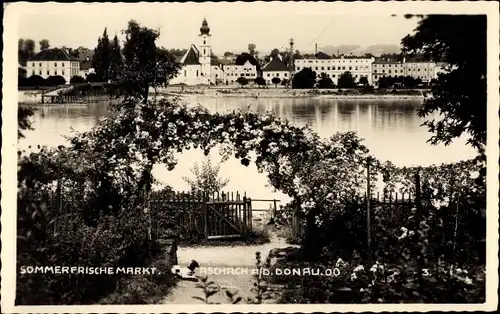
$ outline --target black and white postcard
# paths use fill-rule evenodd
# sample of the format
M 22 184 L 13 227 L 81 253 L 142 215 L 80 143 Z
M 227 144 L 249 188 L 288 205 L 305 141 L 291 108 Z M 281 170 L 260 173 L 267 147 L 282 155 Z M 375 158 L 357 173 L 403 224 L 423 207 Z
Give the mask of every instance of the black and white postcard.
M 8 313 L 213 312 L 411 311 L 494 310 L 498 305 L 498 201 L 499 5 L 495 2 L 275 2 L 127 3 L 4 3 L 1 201 L 2 209 L 1 308 Z

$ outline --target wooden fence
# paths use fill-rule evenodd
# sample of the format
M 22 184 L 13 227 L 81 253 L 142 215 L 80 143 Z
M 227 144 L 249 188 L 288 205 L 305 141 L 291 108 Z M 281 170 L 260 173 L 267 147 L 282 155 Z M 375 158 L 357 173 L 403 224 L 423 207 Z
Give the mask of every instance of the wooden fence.
M 155 238 L 161 238 L 177 236 L 187 239 L 213 239 L 239 237 L 246 235 L 252 231 L 252 212 L 251 199 L 237 192 L 227 193 L 217 193 L 212 195 L 208 195 L 180 192 L 159 195 L 153 196 L 150 200 L 150 206 L 152 213 L 152 233 Z

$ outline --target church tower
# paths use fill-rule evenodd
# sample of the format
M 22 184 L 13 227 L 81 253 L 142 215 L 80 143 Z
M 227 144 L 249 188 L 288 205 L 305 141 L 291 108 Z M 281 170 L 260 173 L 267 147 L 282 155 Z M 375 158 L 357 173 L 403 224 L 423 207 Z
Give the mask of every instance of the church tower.
M 211 80 L 211 60 L 210 29 L 206 19 L 204 19 L 201 26 L 200 31 L 199 60 L 201 65 L 201 69 L 202 77 L 205 77 L 209 83 Z

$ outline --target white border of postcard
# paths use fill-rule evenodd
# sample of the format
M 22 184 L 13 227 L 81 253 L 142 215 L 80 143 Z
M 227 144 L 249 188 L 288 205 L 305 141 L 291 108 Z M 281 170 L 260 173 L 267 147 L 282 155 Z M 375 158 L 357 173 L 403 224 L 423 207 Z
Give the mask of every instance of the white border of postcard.
M 499 155 L 498 139 L 499 127 L 498 113 L 499 107 L 499 59 L 499 4 L 495 2 L 453 2 L 409 1 L 405 2 L 337 2 L 297 2 L 209 3 L 183 3 L 192 10 L 202 10 L 205 5 L 215 6 L 220 5 L 223 10 L 242 10 L 259 6 L 276 13 L 286 7 L 287 11 L 295 10 L 299 13 L 348 15 L 431 14 L 487 14 L 488 43 L 487 47 L 488 77 L 487 155 L 489 159 L 487 174 L 487 257 L 486 304 L 368 304 L 352 305 L 330 304 L 304 305 L 294 304 L 272 305 L 168 305 L 103 305 L 81 306 L 14 306 L 16 263 L 15 247 L 16 243 L 16 208 L 17 118 L 17 71 L 16 58 L 17 28 L 21 15 L 44 12 L 56 13 L 57 9 L 73 5 L 69 3 L 10 3 L 4 12 L 3 90 L 2 111 L 3 126 L 2 131 L 2 161 L 1 176 L 2 200 L 2 232 L 1 305 L 3 312 L 14 313 L 65 313 L 72 312 L 85 313 L 156 312 L 246 312 L 251 311 L 296 312 L 369 311 L 373 312 L 390 311 L 460 311 L 496 310 L 498 301 L 497 289 L 498 282 L 498 165 L 496 161 Z M 155 3 L 113 4 L 108 3 L 96 5 L 135 5 L 148 6 L 169 5 Z

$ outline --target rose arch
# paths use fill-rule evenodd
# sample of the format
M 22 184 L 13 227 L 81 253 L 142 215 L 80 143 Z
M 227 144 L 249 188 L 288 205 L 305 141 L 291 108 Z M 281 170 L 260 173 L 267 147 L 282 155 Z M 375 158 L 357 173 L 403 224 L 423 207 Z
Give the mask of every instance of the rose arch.
M 259 114 L 244 109 L 227 113 L 212 113 L 200 106 L 188 106 L 176 101 L 162 99 L 145 104 L 132 100 L 126 100 L 112 111 L 112 117 L 103 119 L 90 131 L 76 134 L 70 138 L 70 146 L 34 154 L 24 163 L 21 184 L 31 185 L 32 191 L 35 185 L 47 187 L 57 182 L 57 187 L 76 189 L 82 196 L 83 212 L 89 226 L 95 223 L 104 212 L 122 216 L 146 199 L 153 183 L 152 169 L 154 164 L 165 164 L 171 171 L 176 165 L 175 155 L 183 150 L 202 149 L 207 155 L 215 146 L 220 145 L 222 155 L 238 158 L 244 167 L 254 162 L 259 172 L 265 172 L 272 187 L 290 196 L 293 207 L 299 209 L 305 216 L 306 232 L 304 240 L 315 241 L 315 231 L 336 214 L 345 212 L 353 199 L 362 200 L 366 189 L 366 160 L 369 152 L 353 132 L 338 133 L 327 139 L 320 138 L 308 127 L 297 127 L 271 113 Z M 382 165 L 379 161 L 372 159 L 372 184 L 376 183 L 375 176 L 378 172 L 389 170 L 404 181 L 413 170 L 411 168 L 399 170 L 390 164 Z M 250 151 L 255 153 L 255 161 L 249 157 Z M 309 244 L 307 248 L 317 248 L 316 244 Z M 39 169 L 43 164 L 43 170 L 32 171 L 29 169 Z
M 176 166 L 175 154 L 185 150 L 201 148 L 206 154 L 217 145 L 221 146 L 221 154 L 238 158 L 245 167 L 254 161 L 259 172 L 265 172 L 272 187 L 290 196 L 303 211 L 311 222 L 320 223 L 322 212 L 319 208 L 329 204 L 331 208 L 341 203 L 341 199 L 332 195 L 352 195 L 356 189 L 364 184 L 363 166 L 361 162 L 366 156 L 367 150 L 353 133 L 339 133 L 328 139 L 322 139 L 308 127 L 299 127 L 291 125 L 287 120 L 279 119 L 273 113 L 257 114 L 244 109 L 223 114 L 211 112 L 200 106 L 188 106 L 176 101 L 160 100 L 143 104 L 130 101 L 121 104 L 114 112 L 113 117 L 102 119 L 91 131 L 77 134 L 70 139 L 71 145 L 65 150 L 66 154 L 72 154 L 79 159 L 81 171 L 98 171 L 99 185 L 106 189 L 117 189 L 122 199 L 129 198 L 138 198 L 151 188 L 153 164 L 165 164 L 170 171 Z M 251 160 L 249 152 L 254 152 L 257 159 Z M 325 177 L 330 179 L 328 185 L 324 184 Z

